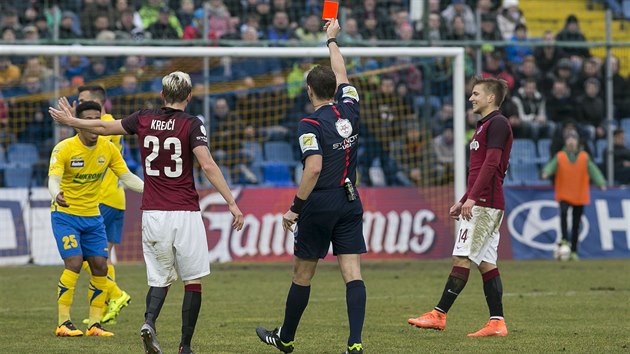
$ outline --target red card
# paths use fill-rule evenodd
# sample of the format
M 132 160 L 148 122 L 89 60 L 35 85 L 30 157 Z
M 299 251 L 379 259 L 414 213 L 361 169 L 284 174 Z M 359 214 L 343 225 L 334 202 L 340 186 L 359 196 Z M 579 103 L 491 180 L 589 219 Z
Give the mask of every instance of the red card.
M 338 2 L 325 0 L 324 3 L 322 15 L 322 19 L 329 19 L 331 18 L 335 19 L 337 18 L 338 6 Z

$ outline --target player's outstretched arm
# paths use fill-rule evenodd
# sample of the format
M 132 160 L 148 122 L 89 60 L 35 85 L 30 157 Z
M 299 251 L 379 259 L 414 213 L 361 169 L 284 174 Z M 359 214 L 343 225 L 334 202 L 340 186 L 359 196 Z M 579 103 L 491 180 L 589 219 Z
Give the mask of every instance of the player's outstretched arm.
M 230 211 L 234 217 L 234 220 L 232 226 L 235 230 L 241 230 L 244 223 L 244 218 L 242 213 L 238 207 L 223 175 L 219 167 L 213 159 L 207 146 L 200 145 L 194 148 L 193 151 L 204 173 L 208 179 L 221 195 L 227 203 Z
M 129 171 L 118 176 L 121 183 L 126 187 L 137 193 L 143 193 L 144 182 L 137 176 Z
M 339 48 L 335 40 L 328 42 L 328 47 L 330 52 L 331 66 L 332 69 L 335 74 L 337 86 L 343 83 L 349 83 L 346 70 L 344 59 L 340 52 Z M 326 29 L 328 39 L 335 39 L 340 31 L 340 27 L 339 23 L 337 19 L 329 19 L 327 23 L 324 26 L 325 31 Z
M 75 128 L 87 130 L 99 135 L 119 135 L 128 134 L 124 128 L 123 128 L 120 120 L 108 121 L 97 119 L 79 119 L 73 116 L 73 109 L 66 97 L 61 97 L 58 102 L 59 104 L 59 108 L 49 107 L 49 112 L 56 122 Z

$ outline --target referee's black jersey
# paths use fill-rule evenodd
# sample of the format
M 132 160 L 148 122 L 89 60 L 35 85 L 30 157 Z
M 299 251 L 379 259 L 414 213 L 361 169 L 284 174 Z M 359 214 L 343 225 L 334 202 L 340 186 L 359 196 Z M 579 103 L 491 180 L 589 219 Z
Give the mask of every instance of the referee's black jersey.
M 341 84 L 337 89 L 334 99 L 336 103 L 324 106 L 309 116 L 301 120 L 298 125 L 298 133 L 303 163 L 308 156 L 316 154 L 322 155 L 323 165 L 316 185 L 314 190 L 330 189 L 342 186 L 346 177 L 354 184 L 356 183 L 356 175 L 359 127 L 359 98 L 356 88 L 348 84 Z

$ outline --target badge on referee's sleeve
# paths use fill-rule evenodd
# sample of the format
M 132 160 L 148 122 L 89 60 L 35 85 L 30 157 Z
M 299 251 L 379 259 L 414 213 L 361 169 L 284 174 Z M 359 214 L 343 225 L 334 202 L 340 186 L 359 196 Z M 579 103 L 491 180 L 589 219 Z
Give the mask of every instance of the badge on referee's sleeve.
M 299 142 L 302 153 L 304 153 L 309 150 L 319 150 L 319 148 L 316 136 L 312 133 L 308 133 L 301 135 L 299 138 Z
M 350 98 L 358 102 L 359 102 L 359 96 L 357 91 L 355 87 L 351 86 L 346 86 L 342 88 L 342 98 Z

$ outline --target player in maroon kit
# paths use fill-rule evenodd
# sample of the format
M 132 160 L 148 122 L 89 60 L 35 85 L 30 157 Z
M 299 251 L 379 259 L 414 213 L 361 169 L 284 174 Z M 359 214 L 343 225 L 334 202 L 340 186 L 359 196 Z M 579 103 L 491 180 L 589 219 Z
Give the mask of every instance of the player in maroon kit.
M 159 314 L 170 286 L 179 276 L 184 283 L 185 293 L 182 308 L 182 334 L 179 353 L 192 353 L 190 346 L 201 304 L 201 278 L 210 273 L 207 238 L 199 206 L 199 199 L 193 179 L 193 159 L 197 159 L 207 178 L 227 202 L 228 207 L 234 218 L 232 226 L 238 231 L 242 228 L 244 219 L 218 166 L 210 154 L 206 130 L 198 118 L 183 112 L 191 98 L 192 85 L 189 74 L 177 71 L 167 75 L 162 79 L 163 89 L 161 93 L 164 103 L 164 108 L 140 110 L 121 120 L 110 121 L 98 120 L 81 120 L 72 116 L 71 107 L 64 96 L 59 101 L 59 109 L 49 108 L 54 119 L 60 123 L 102 135 L 138 134 L 144 169 L 144 179 L 145 187 L 142 200 L 142 238 L 149 288 L 144 323 L 140 329 L 146 353 L 162 353 L 155 332 L 155 321 Z
M 504 211 L 503 181 L 508 166 L 513 137 L 508 120 L 498 111 L 507 93 L 507 86 L 504 81 L 492 78 L 475 80 L 470 99 L 474 112 L 481 115 L 482 119 L 478 121 L 476 131 L 470 144 L 470 162 L 467 191 L 461 199 L 450 208 L 450 216 L 457 220 L 462 217 L 453 252 L 453 267 L 438 305 L 432 311 L 415 318 L 408 319 L 408 323 L 421 328 L 444 330 L 446 325 L 446 315 L 452 305 L 465 286 L 468 279 L 471 262 L 475 264 L 482 275 L 484 291 L 491 318 L 482 329 L 474 333 L 468 334 L 469 337 L 506 336 L 508 332 L 503 316 L 502 293 L 502 285 L 498 269 L 496 265 L 499 239 L 499 229 Z

